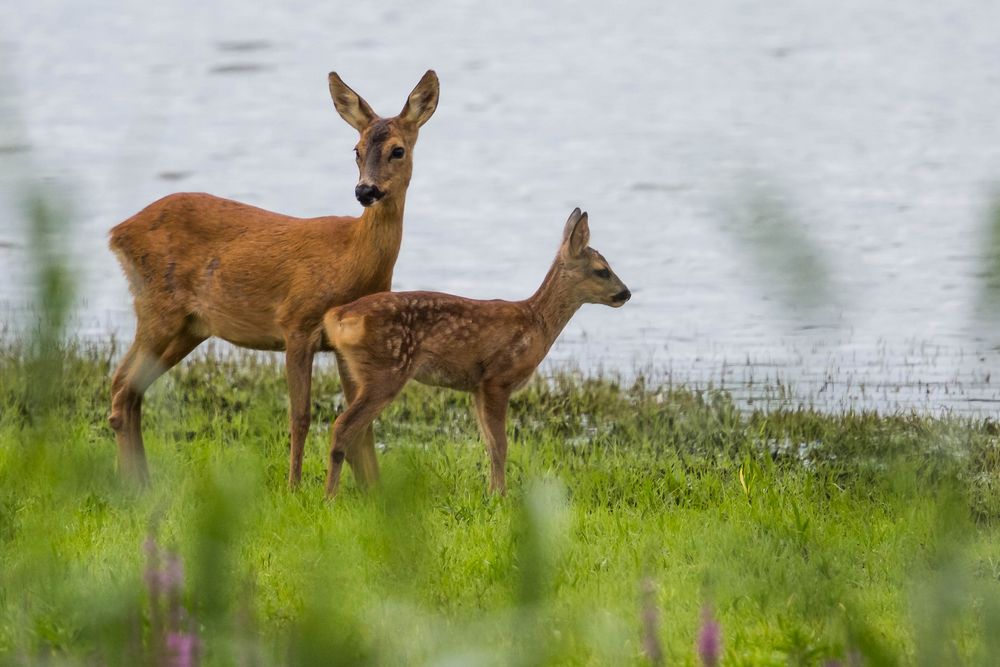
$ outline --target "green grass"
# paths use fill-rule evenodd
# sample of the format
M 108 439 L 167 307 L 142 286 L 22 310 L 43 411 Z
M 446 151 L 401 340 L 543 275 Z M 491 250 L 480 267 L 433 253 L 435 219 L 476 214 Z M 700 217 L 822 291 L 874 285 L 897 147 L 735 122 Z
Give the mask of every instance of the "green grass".
M 8 343 L 0 353 L 0 662 L 7 664 L 142 664 L 163 653 L 162 624 L 144 576 L 146 536 L 184 561 L 183 618 L 174 625 L 199 636 L 202 664 L 385 665 L 645 664 L 643 616 L 656 613 L 655 638 L 670 665 L 699 664 L 695 645 L 703 607 L 709 606 L 721 624 L 725 665 L 814 664 L 863 656 L 865 664 L 991 664 L 1000 651 L 1000 427 L 991 421 L 855 414 L 829 416 L 809 412 L 742 414 L 726 396 L 563 375 L 534 382 L 512 401 L 507 498 L 486 495 L 486 461 L 466 395 L 411 385 L 376 424 L 384 483 L 371 495 L 357 491 L 349 474 L 339 499 L 327 504 L 322 496 L 330 420 L 344 407 L 334 373 L 321 367 L 314 382 L 314 424 L 307 447 L 302 490 L 287 491 L 287 398 L 278 357 L 210 354 L 184 363 L 155 385 L 146 399 L 144 432 L 154 485 L 135 491 L 114 475 L 115 444 L 106 422 L 112 349 L 74 345 L 41 363 L 27 344 Z M 653 585 L 652 602 L 641 602 L 646 581 Z

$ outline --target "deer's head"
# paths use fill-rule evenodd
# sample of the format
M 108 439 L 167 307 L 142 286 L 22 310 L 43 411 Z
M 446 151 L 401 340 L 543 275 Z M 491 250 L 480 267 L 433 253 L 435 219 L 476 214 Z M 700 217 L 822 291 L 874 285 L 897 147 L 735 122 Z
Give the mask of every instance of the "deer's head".
M 435 71 L 428 70 L 410 94 L 401 112 L 396 116 L 389 118 L 378 117 L 365 100 L 343 82 L 335 72 L 329 73 L 329 85 L 334 104 L 341 117 L 359 132 L 360 138 L 355 148 L 356 159 L 359 169 L 359 179 L 355 191 L 357 199 L 363 206 L 368 207 L 389 196 L 399 195 L 405 192 L 412 174 L 412 152 L 417 139 L 419 128 L 432 116 L 438 103 L 439 85 Z

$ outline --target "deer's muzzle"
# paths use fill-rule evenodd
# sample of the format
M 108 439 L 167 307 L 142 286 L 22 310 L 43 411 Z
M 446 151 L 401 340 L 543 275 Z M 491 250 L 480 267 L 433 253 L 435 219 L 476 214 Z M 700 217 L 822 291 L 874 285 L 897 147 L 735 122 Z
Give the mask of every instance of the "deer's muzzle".
M 368 184 L 359 184 L 355 190 L 356 197 L 363 206 L 367 207 L 385 196 L 385 192 L 382 191 L 376 186 Z
M 615 305 L 622 305 L 630 299 L 631 295 L 630 290 L 626 288 L 612 297 L 612 303 Z

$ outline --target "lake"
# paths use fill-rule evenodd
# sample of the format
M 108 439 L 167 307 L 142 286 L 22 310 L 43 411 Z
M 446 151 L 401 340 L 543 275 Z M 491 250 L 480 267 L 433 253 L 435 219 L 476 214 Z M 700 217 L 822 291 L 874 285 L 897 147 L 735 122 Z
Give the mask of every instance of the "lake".
M 354 131 L 335 113 L 327 91 L 326 72 L 334 69 L 382 115 L 393 115 L 427 67 L 441 79 L 441 105 L 420 133 L 394 289 L 435 289 L 481 298 L 523 298 L 535 290 L 553 257 L 565 218 L 575 205 L 590 212 L 592 241 L 635 294 L 622 310 L 586 305 L 570 324 L 546 363 L 701 387 L 725 387 L 746 407 L 791 406 L 994 414 L 1000 400 L 996 329 L 977 317 L 991 208 L 1000 197 L 1000 3 L 969 0 L 803 2 L 782 6 L 744 1 L 602 3 L 366 3 L 36 2 L 0 6 L 0 311 L 15 328 L 30 297 L 31 268 L 20 201 L 27 186 L 42 182 L 66 194 L 73 212 L 64 240 L 80 299 L 76 333 L 85 338 L 129 337 L 133 323 L 125 281 L 106 245 L 106 230 L 155 199 L 177 190 L 205 191 L 297 216 L 360 213 L 355 197 Z

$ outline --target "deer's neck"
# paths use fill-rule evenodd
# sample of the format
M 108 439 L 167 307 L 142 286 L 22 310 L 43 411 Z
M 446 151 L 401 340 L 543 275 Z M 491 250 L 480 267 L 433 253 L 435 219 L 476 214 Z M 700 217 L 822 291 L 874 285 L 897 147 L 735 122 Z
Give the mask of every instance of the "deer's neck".
M 402 231 L 405 196 L 392 197 L 390 196 L 365 209 L 355 228 L 354 242 L 357 249 L 359 258 L 366 258 L 371 273 L 388 273 L 391 277 L 391 272 L 399 252 L 402 238 Z
M 397 244 L 402 235 L 402 225 L 405 200 L 405 194 L 394 197 L 390 196 L 364 209 L 363 213 L 359 220 L 358 231 L 359 240 L 371 242 L 376 242 L 387 239 L 396 239 Z
M 527 301 L 541 328 L 547 344 L 546 349 L 552 344 L 581 305 L 578 299 L 574 298 L 571 293 L 570 285 L 559 277 L 559 260 L 556 260 L 538 289 Z

